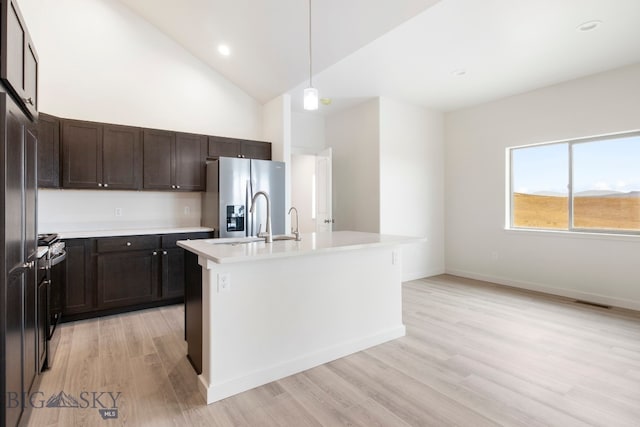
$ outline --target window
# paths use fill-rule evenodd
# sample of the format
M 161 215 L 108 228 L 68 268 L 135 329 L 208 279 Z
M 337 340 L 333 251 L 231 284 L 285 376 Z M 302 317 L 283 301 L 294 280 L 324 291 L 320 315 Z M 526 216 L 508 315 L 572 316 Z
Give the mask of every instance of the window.
M 639 234 L 640 230 L 640 132 L 522 147 L 516 147 L 508 149 L 510 162 L 510 228 L 517 228 Z

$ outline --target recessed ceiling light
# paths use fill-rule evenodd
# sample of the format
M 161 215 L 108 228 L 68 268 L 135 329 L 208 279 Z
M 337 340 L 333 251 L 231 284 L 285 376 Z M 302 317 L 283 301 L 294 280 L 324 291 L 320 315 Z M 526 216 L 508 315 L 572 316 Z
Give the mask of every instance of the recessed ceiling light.
M 453 71 L 452 70 L 452 75 L 458 77 L 466 75 L 467 71 L 464 69 L 457 69 Z
M 228 45 L 222 44 L 221 43 L 218 47 L 218 51 L 221 55 L 225 56 L 229 56 L 231 52 L 231 51 Z
M 593 30 L 599 27 L 602 23 L 602 21 L 598 20 L 591 20 L 593 21 L 588 21 L 581 24 L 577 27 L 577 30 L 582 31 L 584 32 Z

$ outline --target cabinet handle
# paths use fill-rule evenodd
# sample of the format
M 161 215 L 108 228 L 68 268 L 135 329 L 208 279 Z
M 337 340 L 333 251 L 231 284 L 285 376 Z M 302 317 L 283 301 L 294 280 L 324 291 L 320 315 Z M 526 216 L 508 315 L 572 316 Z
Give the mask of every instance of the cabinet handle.
M 157 252 L 155 250 L 152 254 L 153 256 L 157 256 Z
M 167 251 L 163 251 L 163 255 L 167 255 Z
M 173 190 L 174 189 L 177 187 L 174 185 L 171 186 Z
M 179 184 L 178 186 L 176 186 L 177 189 L 181 189 L 180 188 Z
M 23 98 L 24 102 L 31 105 L 34 105 L 34 102 L 32 97 L 28 97 L 30 98 Z
M 131 246 L 131 242 L 127 242 L 126 245 L 126 246 L 130 247 L 128 246 Z
M 98 183 L 98 187 L 102 187 L 102 183 Z
M 107 185 L 105 182 L 104 187 L 108 187 L 108 183 Z

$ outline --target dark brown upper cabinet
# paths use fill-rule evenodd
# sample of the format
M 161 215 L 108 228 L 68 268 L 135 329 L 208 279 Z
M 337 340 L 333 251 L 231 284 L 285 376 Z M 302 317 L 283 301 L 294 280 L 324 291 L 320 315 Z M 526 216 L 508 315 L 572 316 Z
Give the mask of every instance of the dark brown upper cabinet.
M 102 126 L 96 123 L 67 120 L 62 120 L 62 167 L 63 171 L 62 188 L 77 188 L 96 189 L 102 187 Z
M 0 49 L 1 64 L 0 69 L 0 77 L 8 84 L 10 91 L 14 93 L 23 108 L 33 117 L 37 117 L 38 103 L 38 57 L 22 16 L 15 0 L 6 0 L 1 2 L 2 38 Z
M 271 147 L 271 143 L 259 141 L 245 140 L 223 137 L 213 136 L 209 136 L 208 141 L 208 157 L 235 157 L 256 159 L 271 160 L 272 156 Z
M 62 120 L 62 163 L 63 175 L 62 188 L 91 189 L 128 189 L 133 190 L 140 189 L 141 178 L 140 167 L 142 160 L 140 132 L 140 128 L 70 120 Z
M 177 133 L 167 131 L 144 129 L 144 172 L 143 189 L 162 190 L 203 191 L 205 187 L 205 164 L 207 141 L 206 136 L 193 134 Z
M 177 189 L 192 191 L 201 191 L 205 190 L 206 180 L 205 172 L 207 149 L 207 137 L 203 135 L 181 133 L 177 133 L 175 143 L 175 184 Z
M 60 142 L 59 138 L 60 132 L 60 120 L 55 117 L 41 113 L 38 120 L 38 146 L 37 151 L 38 187 L 45 188 L 60 188 L 60 183 L 59 165 L 60 163 Z
M 175 143 L 175 133 L 168 131 L 144 129 L 143 134 L 143 162 L 144 166 L 143 171 L 143 188 L 154 190 L 172 190 L 172 184 L 175 189 L 174 179 L 175 173 L 175 167 L 173 159 L 173 155 Z
M 132 127 L 115 125 L 104 125 L 103 130 L 103 147 L 102 151 L 103 171 L 103 187 L 114 189 L 140 189 L 142 184 L 142 152 L 141 129 Z

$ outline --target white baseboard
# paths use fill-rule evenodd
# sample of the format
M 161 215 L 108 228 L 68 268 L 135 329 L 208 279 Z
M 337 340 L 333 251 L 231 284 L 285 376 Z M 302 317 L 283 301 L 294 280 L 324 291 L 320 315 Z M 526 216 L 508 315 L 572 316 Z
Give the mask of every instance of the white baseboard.
M 457 269 L 446 269 L 446 274 L 449 274 L 462 277 L 490 282 L 497 284 L 550 294 L 594 303 L 640 311 L 640 301 L 637 301 L 613 297 L 581 291 L 574 289 L 558 288 L 539 283 L 517 280 L 498 276 L 488 275 Z
M 428 271 L 412 272 L 408 272 L 403 271 L 402 282 L 406 282 L 425 278 L 438 275 L 445 274 L 444 269 L 439 269 L 437 270 Z
M 404 324 L 400 326 L 363 338 L 345 342 L 319 350 L 315 352 L 263 369 L 221 383 L 207 384 L 202 375 L 198 375 L 200 392 L 205 396 L 208 405 L 228 397 L 277 380 L 329 362 L 403 336 L 407 333 Z

